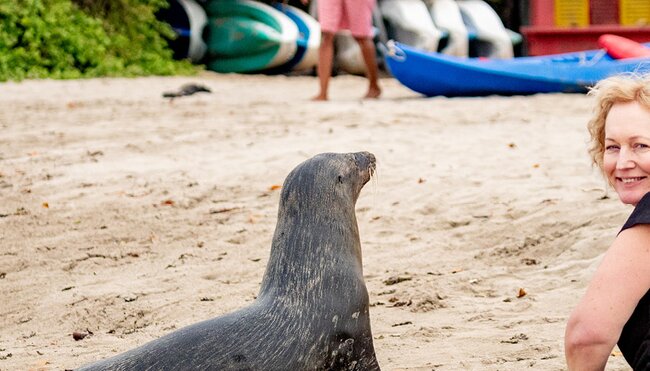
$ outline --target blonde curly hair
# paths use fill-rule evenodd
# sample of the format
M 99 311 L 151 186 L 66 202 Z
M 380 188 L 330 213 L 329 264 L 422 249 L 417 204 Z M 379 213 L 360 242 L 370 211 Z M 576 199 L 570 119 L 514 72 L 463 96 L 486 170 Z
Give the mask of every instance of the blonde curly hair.
M 589 154 L 593 162 L 603 172 L 603 158 L 605 150 L 605 125 L 606 119 L 613 105 L 620 103 L 636 102 L 650 111 L 650 73 L 640 74 L 630 73 L 626 74 L 616 75 L 600 81 L 589 91 L 588 95 L 595 97 L 596 101 L 592 117 L 587 125 L 591 137 L 590 142 Z

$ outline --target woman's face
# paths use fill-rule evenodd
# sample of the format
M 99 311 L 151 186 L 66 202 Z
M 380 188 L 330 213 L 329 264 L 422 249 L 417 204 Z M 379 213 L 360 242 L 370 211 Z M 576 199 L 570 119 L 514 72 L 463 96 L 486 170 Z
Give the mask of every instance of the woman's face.
M 650 110 L 635 102 L 619 103 L 613 105 L 606 119 L 605 126 L 605 149 L 603 161 L 603 168 L 609 182 L 618 194 L 621 201 L 626 204 L 636 205 L 645 194 L 650 191 Z

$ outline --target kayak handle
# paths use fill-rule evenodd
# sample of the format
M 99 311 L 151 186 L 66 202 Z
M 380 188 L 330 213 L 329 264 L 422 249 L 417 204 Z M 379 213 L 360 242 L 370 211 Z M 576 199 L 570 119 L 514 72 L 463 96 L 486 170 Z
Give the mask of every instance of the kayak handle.
M 387 56 L 397 61 L 402 62 L 406 60 L 406 55 L 403 50 L 399 48 L 396 44 L 394 40 L 390 40 L 386 43 L 386 47 L 380 44 L 380 48 L 384 49 L 386 49 L 381 51 Z

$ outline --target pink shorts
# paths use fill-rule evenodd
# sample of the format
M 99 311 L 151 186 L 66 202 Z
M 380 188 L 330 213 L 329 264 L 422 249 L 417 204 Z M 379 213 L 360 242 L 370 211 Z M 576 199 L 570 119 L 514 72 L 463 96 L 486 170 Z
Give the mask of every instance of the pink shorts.
M 377 0 L 318 0 L 317 5 L 318 19 L 321 26 L 321 31 L 325 32 L 334 33 L 342 29 L 349 29 L 354 37 L 372 37 L 372 12 Z

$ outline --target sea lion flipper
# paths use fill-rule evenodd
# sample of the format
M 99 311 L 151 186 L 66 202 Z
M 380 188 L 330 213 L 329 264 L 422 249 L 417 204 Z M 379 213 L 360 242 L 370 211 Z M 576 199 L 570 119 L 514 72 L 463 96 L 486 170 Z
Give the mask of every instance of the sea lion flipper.
M 371 341 L 369 347 L 367 342 L 354 340 L 356 339 L 347 333 L 339 333 L 334 338 L 330 345 L 333 350 L 331 351 L 327 369 L 329 371 L 341 370 L 350 371 L 379 371 L 380 369 Z

